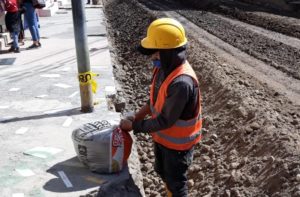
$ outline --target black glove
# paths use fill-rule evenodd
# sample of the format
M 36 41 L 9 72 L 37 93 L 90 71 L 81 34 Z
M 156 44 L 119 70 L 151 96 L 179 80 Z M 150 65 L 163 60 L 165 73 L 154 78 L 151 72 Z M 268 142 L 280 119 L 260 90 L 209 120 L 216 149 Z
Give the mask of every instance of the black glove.
M 140 127 L 142 122 L 144 121 L 136 120 L 138 121 L 133 121 L 132 126 L 134 136 L 135 135 L 139 133 L 149 133 L 146 131 L 141 131 Z

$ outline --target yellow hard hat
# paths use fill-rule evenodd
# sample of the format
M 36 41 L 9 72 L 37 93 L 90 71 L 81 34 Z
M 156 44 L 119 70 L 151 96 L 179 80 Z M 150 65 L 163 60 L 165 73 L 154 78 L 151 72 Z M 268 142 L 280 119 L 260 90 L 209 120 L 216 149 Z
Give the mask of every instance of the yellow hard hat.
M 141 46 L 148 49 L 171 49 L 180 47 L 186 44 L 187 43 L 187 39 L 185 36 L 185 31 L 182 25 L 176 20 L 169 18 L 161 18 L 152 22 L 149 26 L 147 31 L 147 35 L 141 42 Z

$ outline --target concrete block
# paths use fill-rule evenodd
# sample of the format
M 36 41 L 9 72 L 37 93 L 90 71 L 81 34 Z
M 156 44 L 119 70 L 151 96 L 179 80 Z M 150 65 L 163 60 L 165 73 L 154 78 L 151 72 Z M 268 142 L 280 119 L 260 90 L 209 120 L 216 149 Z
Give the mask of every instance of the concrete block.
M 4 41 L 2 47 L 6 46 L 7 48 L 8 44 L 8 43 L 12 42 L 12 40 L 10 36 L 10 33 L 8 32 L 3 32 L 5 33 L 0 33 L 0 36 L 3 40 Z
M 5 44 L 4 43 L 4 39 L 2 38 L 0 38 L 0 50 L 1 52 L 4 48 Z
M 42 9 L 37 9 L 37 12 L 40 17 L 50 17 L 54 15 L 58 10 L 59 9 L 58 4 L 58 2 L 54 2 L 51 4 L 46 4 L 46 7 Z
M 61 7 L 65 5 L 70 4 L 70 1 L 66 0 L 57 0 L 58 6 Z

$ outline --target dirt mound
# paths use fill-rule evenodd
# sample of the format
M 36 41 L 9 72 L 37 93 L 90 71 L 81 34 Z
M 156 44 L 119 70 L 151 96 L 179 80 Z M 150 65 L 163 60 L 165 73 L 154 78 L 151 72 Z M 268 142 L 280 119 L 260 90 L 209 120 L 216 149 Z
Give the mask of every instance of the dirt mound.
M 264 28 L 284 34 L 295 37 L 300 38 L 300 31 L 299 22 L 298 18 L 300 17 L 299 14 L 293 13 L 286 13 L 283 15 L 281 15 L 275 12 L 276 13 L 269 13 L 265 10 L 249 9 L 249 7 L 245 8 L 246 7 L 234 6 L 236 7 L 225 5 L 220 5 L 218 6 L 211 9 L 211 10 L 215 12 L 224 14 L 233 18 L 236 18 L 247 23 L 263 27 Z M 288 17 L 290 16 L 294 17 L 292 18 Z
M 285 72 L 295 78 L 300 79 L 300 51 L 299 49 L 268 37 L 264 36 L 259 33 L 255 32 L 250 28 L 246 29 L 245 27 L 238 25 L 232 22 L 210 12 L 205 11 L 201 10 L 191 10 L 175 3 L 173 3 L 170 7 L 200 27 L 224 41 L 246 53 L 280 70 Z M 292 26 L 288 26 L 287 30 L 292 30 Z M 146 0 L 145 3 L 149 4 Z M 161 9 L 162 11 L 165 9 Z
M 204 140 L 196 146 L 193 164 L 189 172 L 189 196 L 300 196 L 300 163 L 299 159 L 300 147 L 299 143 L 300 119 L 300 108 L 284 97 L 284 93 L 274 91 L 268 87 L 217 56 L 214 52 L 207 48 L 197 41 L 198 33 L 187 30 L 189 39 L 189 55 L 188 60 L 195 69 L 201 85 L 204 113 Z M 119 0 L 104 0 L 105 12 L 109 26 L 108 31 L 113 49 L 112 53 L 115 63 L 114 68 L 115 76 L 124 90 L 119 94 L 127 100 L 126 110 L 130 111 L 135 110 L 147 101 L 152 68 L 150 62 L 136 52 L 136 48 L 141 38 L 145 35 L 147 27 L 151 21 L 158 17 L 164 16 L 164 13 L 158 10 L 152 10 L 143 5 L 144 1 L 130 0 L 125 1 Z M 154 196 L 165 195 L 163 184 L 153 170 L 154 155 L 150 136 L 142 134 L 138 136 L 138 149 L 142 166 L 144 188 L 147 196 Z M 209 21 L 212 26 L 219 25 L 217 21 Z M 272 50 L 273 46 L 267 46 L 266 50 Z M 260 41 L 253 38 L 255 43 Z M 264 51 L 257 51 L 259 55 Z
M 231 1 L 220 1 L 222 0 L 215 1 L 211 1 L 206 7 L 207 3 L 202 4 L 202 1 L 192 0 L 187 1 L 177 0 L 173 0 L 171 1 L 180 2 L 182 5 L 189 6 L 192 8 L 200 8 L 217 13 L 221 13 L 225 15 L 245 22 L 251 24 L 263 27 L 264 28 L 284 34 L 295 37 L 300 38 L 300 31 L 299 20 L 300 16 L 299 12 L 290 11 L 286 11 L 282 10 L 283 7 L 275 3 L 275 4 L 270 1 L 267 5 L 273 5 L 279 9 L 270 9 L 273 8 L 269 6 L 265 6 L 266 2 L 262 3 L 261 1 L 235 0 Z M 198 5 L 201 3 L 202 7 Z
M 244 2 L 250 4 L 254 4 L 260 6 L 267 7 L 265 8 L 270 8 L 278 10 L 287 10 L 291 11 L 293 9 L 291 5 L 287 4 L 292 0 L 258 0 L 254 1 L 250 0 L 239 0 L 237 1 Z

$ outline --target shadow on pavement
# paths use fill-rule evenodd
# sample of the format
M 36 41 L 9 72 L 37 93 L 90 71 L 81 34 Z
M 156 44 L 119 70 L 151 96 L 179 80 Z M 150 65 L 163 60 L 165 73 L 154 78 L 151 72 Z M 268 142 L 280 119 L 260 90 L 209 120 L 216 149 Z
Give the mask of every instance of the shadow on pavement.
M 94 188 L 99 186 L 106 181 L 98 175 L 89 171 L 86 167 L 81 164 L 77 157 L 73 157 L 73 158 L 67 160 L 56 164 L 47 170 L 47 172 L 52 174 L 56 176 L 56 178 L 54 178 L 48 181 L 43 187 L 46 190 L 59 193 L 71 192 L 89 189 L 90 188 Z M 62 179 L 61 172 L 66 176 L 65 180 Z
M 13 65 L 14 61 L 15 63 L 16 58 L 0 58 L 0 66 L 6 65 L 5 66 L 9 65 Z M 3 51 L 0 51 L 0 54 L 4 54 Z M 8 51 L 7 53 L 9 53 Z
M 131 176 L 130 175 L 129 179 L 125 180 L 115 183 L 106 183 L 101 186 L 97 194 L 97 197 L 142 197 L 141 193 L 140 193 L 139 189 L 135 184 Z
M 56 164 L 47 170 L 47 172 L 52 174 L 57 177 L 48 181 L 43 187 L 45 190 L 58 193 L 65 193 L 72 192 L 81 191 L 94 188 L 94 191 L 91 192 L 100 197 L 138 197 L 142 196 L 138 188 L 135 184 L 133 180 L 128 171 L 128 167 L 124 168 L 122 172 L 114 174 L 102 174 L 94 173 L 84 166 L 80 162 L 76 156 L 72 158 L 67 160 Z
M 2 50 L 1 49 L 0 54 L 5 54 L 12 53 L 7 50 Z
M 15 117 L 4 120 L 1 120 L 0 123 L 6 123 L 22 121 L 29 120 L 34 120 L 47 118 L 63 116 L 78 115 L 82 114 L 83 113 L 79 110 L 82 108 L 73 108 L 71 109 L 63 110 L 55 112 L 50 112 L 45 114 L 35 115 L 23 117 Z

